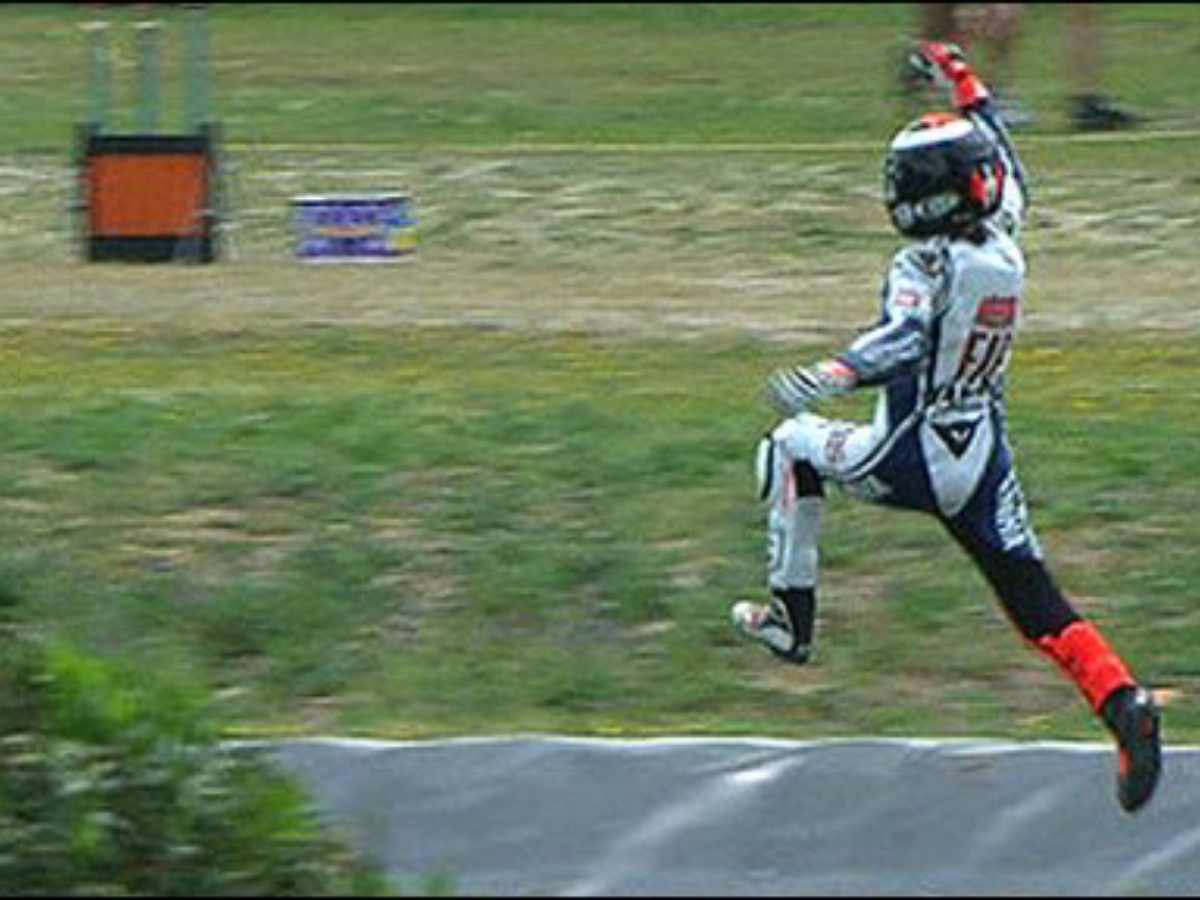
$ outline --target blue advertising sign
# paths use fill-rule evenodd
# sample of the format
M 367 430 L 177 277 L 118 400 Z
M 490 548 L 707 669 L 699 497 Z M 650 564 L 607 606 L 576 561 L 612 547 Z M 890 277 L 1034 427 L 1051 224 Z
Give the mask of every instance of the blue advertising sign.
M 296 197 L 291 200 L 296 234 L 296 256 L 304 262 L 389 262 L 401 260 L 411 255 L 417 247 L 417 222 L 410 211 L 410 197 L 398 194 L 371 194 L 367 195 L 313 195 Z

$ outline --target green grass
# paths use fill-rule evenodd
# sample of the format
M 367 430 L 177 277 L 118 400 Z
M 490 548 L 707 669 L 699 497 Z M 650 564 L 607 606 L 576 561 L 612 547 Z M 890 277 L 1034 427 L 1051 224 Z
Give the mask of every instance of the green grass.
M 521 730 L 618 733 L 925 734 L 1095 735 L 1071 688 L 1015 637 L 978 578 L 931 521 L 830 497 L 819 659 L 808 670 L 785 669 L 733 637 L 724 617 L 730 597 L 761 590 L 762 520 L 749 474 L 752 438 L 770 419 L 746 399 L 775 355 L 765 344 L 726 339 L 706 344 L 703 368 L 687 344 L 447 330 L 347 330 L 197 338 L 137 333 L 115 342 L 10 329 L 2 345 L 32 373 L 0 402 L 0 456 L 6 463 L 0 507 L 19 530 L 0 557 L 30 627 L 67 633 L 99 652 L 151 660 L 168 649 L 223 691 L 230 721 L 248 727 L 413 735 Z M 1197 673 L 1190 586 L 1197 576 L 1191 466 L 1200 444 L 1192 413 L 1197 397 L 1172 379 L 1200 362 L 1192 341 L 1113 340 L 1101 333 L 1064 346 L 1033 339 L 1018 367 L 1012 414 L 1020 465 L 1039 525 L 1060 578 L 1151 683 L 1194 693 Z M 1173 735 L 1191 735 L 1199 722 L 1183 708 L 1172 719 Z M 64 376 L 87 358 L 87 386 Z M 1141 372 L 1138 390 L 1122 387 L 1132 369 Z
M 230 140 L 246 142 L 369 142 L 408 146 L 585 143 L 844 141 L 884 134 L 904 117 L 891 94 L 898 47 L 915 29 L 916 11 L 901 4 L 565 4 L 356 4 L 352 11 L 336 5 L 228 4 L 212 8 L 213 97 Z M 0 70 L 16 74 L 0 103 L 5 123 L 0 149 L 66 149 L 87 105 L 86 55 L 80 24 L 96 16 L 93 8 L 78 4 L 8 5 L 0 14 L 6 30 L 0 45 Z M 1163 128 L 1196 128 L 1195 96 L 1200 93 L 1195 33 L 1200 11 L 1190 4 L 1124 4 L 1102 10 L 1105 85 Z M 1064 120 L 1063 13 L 1051 5 L 1030 5 L 1018 53 L 1021 93 L 1039 116 L 1038 130 L 1061 131 Z M 113 21 L 118 129 L 133 128 L 136 55 L 131 23 L 145 13 L 118 9 L 107 14 Z M 164 48 L 164 128 L 179 128 L 182 116 L 182 31 L 174 27 Z M 157 10 L 155 14 L 175 27 L 185 19 L 181 11 Z
M 907 5 L 396 5 L 216 5 L 211 11 L 218 114 L 226 129 L 235 217 L 226 259 L 213 267 L 85 265 L 71 243 L 70 129 L 83 113 L 81 6 L 4 6 L 0 69 L 16 74 L 0 101 L 0 364 L 0 597 L 26 630 L 69 639 L 153 673 L 166 660 L 215 691 L 230 729 L 412 736 L 531 730 L 610 734 L 943 735 L 1100 738 L 1098 727 L 1069 683 L 1019 640 L 968 563 L 931 521 L 830 497 L 818 657 L 807 669 L 786 668 L 730 633 L 728 601 L 763 591 L 763 511 L 753 497 L 752 442 L 771 421 L 758 396 L 770 368 L 840 348 L 875 312 L 879 278 L 896 242 L 878 203 L 880 148 L 911 109 L 891 94 L 894 51 L 915 14 Z M 1197 410 L 1195 281 L 1197 6 L 1135 4 L 1105 7 L 1107 84 L 1151 123 L 1120 138 L 1064 135 L 1061 11 L 1033 4 L 1021 51 L 1022 92 L 1040 118 L 1019 140 L 1036 187 L 1027 235 L 1030 318 L 1016 358 L 1011 415 L 1019 463 L 1038 529 L 1062 584 L 1150 683 L 1180 692 L 1168 714 L 1169 740 L 1197 740 L 1196 502 Z M 411 190 L 422 231 L 418 257 L 402 267 L 306 269 L 292 261 L 287 200 L 297 193 L 386 189 Z M 118 65 L 123 116 L 131 116 L 131 10 L 115 10 L 127 48 Z M 835 407 L 846 416 L 868 416 L 869 396 Z M 178 82 L 171 82 L 167 119 L 179 114 Z

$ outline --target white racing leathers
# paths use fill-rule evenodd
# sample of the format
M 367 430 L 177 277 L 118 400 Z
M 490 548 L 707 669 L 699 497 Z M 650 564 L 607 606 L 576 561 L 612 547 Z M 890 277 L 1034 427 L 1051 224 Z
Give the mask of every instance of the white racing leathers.
M 969 238 L 933 238 L 897 252 L 884 283 L 881 322 L 855 340 L 838 360 L 856 373 L 855 385 L 881 388 L 871 424 L 836 421 L 806 412 L 785 420 L 759 443 L 757 463 L 761 497 L 769 503 L 768 582 L 773 598 L 756 629 L 778 654 L 781 641 L 769 635 L 786 628 L 803 653 L 791 661 L 805 662 L 812 653 L 818 577 L 818 545 L 825 481 L 833 481 L 864 500 L 934 514 L 984 575 L 1016 629 L 1073 681 L 1119 742 L 1118 797 L 1125 811 L 1135 811 L 1153 792 L 1161 766 L 1158 717 L 1150 698 L 1093 623 L 1081 617 L 1053 580 L 1029 522 L 1006 433 L 1004 384 L 1022 311 L 1025 263 L 1015 239 L 1024 201 L 1023 176 L 1001 129 L 992 128 L 1002 149 L 1010 151 L 1010 194 L 998 212 Z M 1139 703 L 1139 720 L 1121 717 L 1129 702 Z M 820 371 L 840 373 L 840 367 L 823 367 Z
M 804 490 L 810 470 L 864 500 L 938 515 L 976 556 L 1041 560 L 1042 553 L 1030 525 L 1007 438 L 1004 384 L 1022 311 L 1025 269 L 1024 256 L 1014 239 L 1023 211 L 1024 188 L 1015 177 L 1008 183 L 1002 208 L 985 223 L 978 241 L 937 237 L 905 247 L 894 256 L 884 284 L 880 324 L 859 336 L 839 358 L 857 373 L 857 386 L 881 388 L 871 424 L 832 420 L 807 412 L 782 421 L 759 445 L 758 474 L 762 496 L 768 503 L 768 583 L 771 588 L 813 587 L 818 579 L 817 549 L 822 501 L 819 490 Z

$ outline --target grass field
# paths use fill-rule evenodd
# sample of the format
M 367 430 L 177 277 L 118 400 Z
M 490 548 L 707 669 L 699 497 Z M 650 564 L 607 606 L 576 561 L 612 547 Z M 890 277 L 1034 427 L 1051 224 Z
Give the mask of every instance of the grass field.
M 214 94 L 231 140 L 309 143 L 359 141 L 410 147 L 481 146 L 515 143 L 839 141 L 868 138 L 881 126 L 903 120 L 891 95 L 900 39 L 914 27 L 915 9 L 905 4 L 356 4 L 352 14 L 338 5 L 234 4 L 214 8 L 212 19 Z M 85 107 L 85 54 L 79 23 L 94 17 L 94 7 L 82 5 L 6 6 L 0 67 L 16 75 L 0 104 L 6 123 L 4 146 L 60 150 Z M 1195 128 L 1200 121 L 1193 99 L 1198 93 L 1196 11 L 1180 4 L 1113 4 L 1104 11 L 1107 86 L 1151 118 L 1157 128 Z M 1039 130 L 1060 130 L 1064 121 L 1064 15 L 1055 5 L 1031 5 L 1020 49 L 1021 92 L 1041 118 Z M 125 127 L 132 127 L 135 55 L 131 22 L 143 15 L 134 4 L 108 13 L 120 26 L 115 62 Z M 181 36 L 173 35 L 164 58 L 166 115 L 179 122 Z
M 817 660 L 805 669 L 783 668 L 729 631 L 727 603 L 762 591 L 763 511 L 754 500 L 751 447 L 771 419 L 757 392 L 771 367 L 838 349 L 874 316 L 879 279 L 896 242 L 877 199 L 881 146 L 910 111 L 890 90 L 895 47 L 913 15 L 909 6 L 494 5 L 216 6 L 211 14 L 216 104 L 228 138 L 233 218 L 225 261 L 207 267 L 83 265 L 71 245 L 70 135 L 82 107 L 82 6 L 4 7 L 0 70 L 21 73 L 0 104 L 0 357 L 9 376 L 0 394 L 0 594 L 25 627 L 144 665 L 147 678 L 168 667 L 211 686 L 233 733 L 320 732 L 413 736 L 540 730 L 601 734 L 964 735 L 1100 739 L 1099 730 L 1070 685 L 1018 640 L 978 577 L 932 522 L 830 497 Z M 1061 583 L 1150 683 L 1172 691 L 1167 740 L 1200 740 L 1200 615 L 1195 604 L 1200 393 L 1195 233 L 1200 215 L 1193 132 L 1200 123 L 1200 8 L 1187 5 L 1106 6 L 1110 87 L 1150 119 L 1138 133 L 1080 138 L 1064 130 L 1059 10 L 1035 5 L 1020 60 L 1038 125 L 1018 138 L 1036 183 L 1029 229 L 1030 315 L 1014 368 L 1010 422 L 1035 521 Z M 410 190 L 422 228 L 417 259 L 388 269 L 302 268 L 291 259 L 287 198 L 301 192 Z M 871 398 L 853 396 L 834 410 L 866 417 Z

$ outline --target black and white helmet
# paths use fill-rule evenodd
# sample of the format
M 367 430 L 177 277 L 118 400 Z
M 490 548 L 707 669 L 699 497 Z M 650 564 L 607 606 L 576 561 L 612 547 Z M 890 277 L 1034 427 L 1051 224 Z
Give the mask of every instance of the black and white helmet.
M 884 166 L 884 201 L 894 227 L 905 236 L 921 238 L 963 231 L 996 211 L 1001 203 L 1006 173 L 998 148 L 971 121 L 960 116 L 943 113 L 929 113 L 904 127 L 891 142 Z

